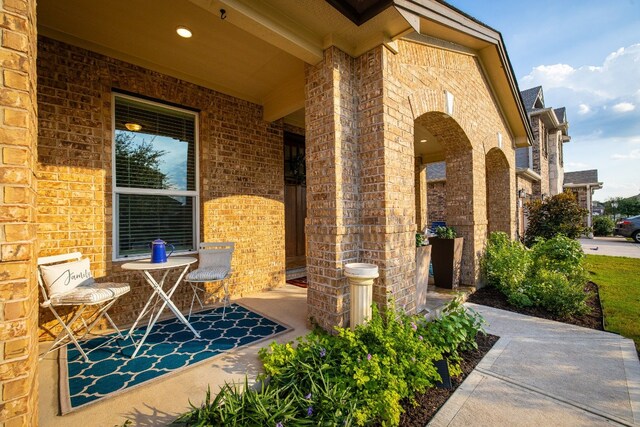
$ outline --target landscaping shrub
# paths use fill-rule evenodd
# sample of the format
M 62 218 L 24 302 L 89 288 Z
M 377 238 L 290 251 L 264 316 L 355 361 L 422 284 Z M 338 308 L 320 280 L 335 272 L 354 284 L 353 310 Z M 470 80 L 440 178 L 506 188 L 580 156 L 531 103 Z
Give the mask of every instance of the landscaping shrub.
M 485 254 L 482 261 L 482 268 L 487 284 L 494 286 L 506 296 L 510 304 L 519 307 L 535 306 L 544 308 L 550 312 L 562 316 L 567 316 L 584 313 L 587 309 L 585 302 L 588 296 L 584 291 L 584 286 L 587 280 L 587 273 L 583 264 L 585 256 L 580 245 L 576 240 L 560 235 L 548 240 L 537 238 L 531 249 L 525 248 L 521 243 L 510 241 L 505 233 L 492 233 L 489 237 Z
M 496 287 L 508 296 L 516 292 L 524 281 L 530 269 L 531 262 L 531 258 L 526 247 L 518 241 L 512 241 L 506 233 L 500 232 L 494 232 L 489 236 L 485 254 L 481 262 L 485 280 L 487 284 Z
M 568 192 L 564 192 L 548 198 L 543 201 L 535 200 L 527 203 L 526 207 L 528 215 L 528 225 L 525 234 L 524 242 L 530 248 L 537 238 L 551 239 L 557 235 L 562 234 L 570 238 L 574 239 L 588 231 L 583 222 L 588 211 L 579 206 L 573 194 Z
M 245 383 L 245 392 L 227 384 L 213 400 L 208 392 L 203 407 L 194 407 L 177 421 L 186 425 L 272 426 L 338 425 L 343 426 L 380 424 L 384 426 L 398 425 L 402 410 L 401 399 L 414 399 L 415 393 L 423 393 L 440 379 L 433 362 L 448 357 L 452 374 L 460 373 L 460 351 L 474 347 L 476 334 L 482 330 L 482 319 L 476 314 L 467 312 L 459 302 L 454 301 L 443 310 L 443 315 L 434 322 L 396 312 L 392 307 L 381 314 L 374 305 L 371 321 L 352 330 L 336 327 L 337 335 L 331 335 L 323 331 L 316 331 L 298 339 L 297 345 L 273 343 L 259 352 L 265 371 L 263 386 L 257 390 L 250 389 Z
M 595 236 L 608 236 L 612 235 L 615 227 L 614 221 L 610 218 L 606 216 L 593 216 L 593 228 Z

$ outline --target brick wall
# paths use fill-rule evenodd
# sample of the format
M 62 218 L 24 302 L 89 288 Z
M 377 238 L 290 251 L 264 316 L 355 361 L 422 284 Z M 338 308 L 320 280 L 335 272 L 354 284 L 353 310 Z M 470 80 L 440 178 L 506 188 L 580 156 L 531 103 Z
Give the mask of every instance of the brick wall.
M 36 111 L 36 1 L 4 0 L 0 5 L 1 21 L 0 25 L 1 35 L 0 58 L 2 69 L 0 104 L 0 351 L 0 424 L 6 426 L 32 426 L 38 423 L 37 401 L 38 397 L 37 374 L 38 287 L 35 276 L 37 242 L 35 229 L 36 181 L 33 177 L 35 167 L 37 134 Z
M 515 234 L 513 219 L 515 211 L 514 197 L 504 197 L 512 191 L 511 185 L 512 181 L 508 178 L 514 171 L 509 169 L 509 164 L 502 151 L 495 148 L 490 150 L 486 157 L 486 186 L 487 208 L 488 232 L 504 232 L 511 236 Z
M 354 59 L 335 48 L 330 48 L 325 53 L 323 61 L 315 66 L 306 66 L 306 92 L 305 109 L 307 176 L 307 221 L 306 225 L 307 249 L 308 304 L 309 316 L 320 325 L 328 329 L 335 325 L 346 326 L 349 316 L 349 293 L 347 281 L 343 276 L 342 269 L 344 262 L 358 262 L 361 234 L 358 148 L 356 142 L 356 80 L 354 72 Z
M 428 199 L 427 224 L 430 226 L 435 221 L 439 222 L 446 221 L 446 181 L 442 180 L 438 181 L 434 181 L 428 182 L 427 189 L 427 195 Z
M 270 123 L 262 121 L 262 107 L 187 82 L 47 38 L 40 38 L 38 64 L 39 104 L 38 179 L 39 183 L 38 234 L 43 243 L 39 252 L 41 256 L 78 250 L 91 257 L 93 274 L 102 280 L 130 281 L 133 290 L 110 310 L 117 324 L 131 323 L 148 297 L 150 290 L 139 274 L 122 272 L 119 263 L 112 262 L 113 229 L 112 183 L 112 88 L 199 110 L 200 206 L 200 227 L 202 241 L 235 241 L 236 245 L 232 266 L 234 272 L 230 285 L 234 296 L 278 286 L 284 283 L 285 252 L 284 248 L 283 165 L 282 122 Z M 174 299 L 182 306 L 191 301 L 189 288 L 180 288 Z M 42 335 L 47 338 L 50 317 L 42 311 Z
M 497 196 L 509 201 L 509 209 L 503 208 L 502 216 L 508 218 L 510 233 L 515 234 L 515 176 L 514 169 L 515 155 L 507 126 L 478 61 L 472 56 L 402 39 L 398 42 L 399 54 L 387 53 L 390 77 L 387 81 L 391 90 L 397 93 L 396 103 L 388 106 L 389 116 L 401 123 L 404 129 L 411 129 L 409 139 L 413 139 L 414 120 L 418 120 L 433 135 L 440 139 L 445 148 L 446 166 L 446 221 L 465 237 L 462 279 L 463 283 L 476 283 L 479 277 L 478 254 L 484 246 L 487 231 L 486 174 L 485 156 L 493 147 L 501 150 L 507 160 L 511 173 L 504 177 L 506 183 L 495 189 Z M 452 116 L 446 115 L 445 90 L 455 97 Z M 503 135 L 502 148 L 498 147 L 497 132 Z

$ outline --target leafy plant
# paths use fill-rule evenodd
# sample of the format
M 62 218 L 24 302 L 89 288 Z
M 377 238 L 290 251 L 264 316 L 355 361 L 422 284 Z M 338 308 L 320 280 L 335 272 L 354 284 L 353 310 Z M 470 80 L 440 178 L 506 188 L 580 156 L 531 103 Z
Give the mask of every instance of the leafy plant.
M 460 352 L 477 348 L 476 337 L 478 333 L 485 333 L 483 327 L 485 321 L 479 314 L 470 309 L 466 309 L 457 298 L 448 303 L 444 308 L 441 316 L 435 321 L 421 323 L 419 331 L 426 340 L 442 351 L 444 357 L 448 358 L 451 375 L 456 376 L 462 373 L 460 366 L 461 359 Z
M 416 233 L 415 238 L 416 236 L 416 247 L 419 247 L 428 245 L 428 240 L 426 236 L 424 234 L 420 233 Z
M 521 243 L 510 241 L 505 233 L 492 233 L 488 240 L 486 251 L 481 263 L 484 276 L 488 284 L 494 286 L 506 296 L 510 304 L 520 307 L 538 306 L 558 315 L 567 316 L 584 313 L 587 309 L 585 302 L 588 295 L 584 291 L 584 285 L 587 280 L 587 274 L 583 264 L 585 256 L 580 245 L 576 240 L 560 235 L 548 240 L 537 238 L 531 249 L 525 248 Z
M 506 233 L 502 232 L 490 233 L 488 240 L 485 254 L 481 261 L 481 267 L 487 284 L 495 287 L 502 291 L 505 295 L 509 296 L 517 292 L 519 288 L 525 280 L 531 267 L 531 258 L 527 249 L 523 244 L 518 241 L 512 241 Z M 525 300 L 520 300 L 514 305 L 523 306 L 532 305 Z
M 563 234 L 568 237 L 574 239 L 585 233 L 586 229 L 584 222 L 585 217 L 589 211 L 579 207 L 574 195 L 568 192 L 564 192 L 548 198 L 543 201 L 535 200 L 527 203 L 526 207 L 528 214 L 528 224 L 525 235 L 524 241 L 527 246 L 531 248 L 537 238 L 550 239 L 559 234 Z
M 436 230 L 435 231 L 436 237 L 444 239 L 452 239 L 456 238 L 457 234 L 455 230 L 453 228 L 445 226 L 439 226 L 434 229 Z
M 612 235 L 615 227 L 614 221 L 610 218 L 606 216 L 595 216 L 593 219 L 593 228 L 595 236 L 608 236 Z

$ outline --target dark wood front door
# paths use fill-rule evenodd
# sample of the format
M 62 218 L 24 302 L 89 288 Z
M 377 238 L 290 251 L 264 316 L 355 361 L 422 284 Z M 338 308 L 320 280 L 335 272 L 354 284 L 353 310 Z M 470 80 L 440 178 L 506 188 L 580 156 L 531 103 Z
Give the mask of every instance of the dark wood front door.
M 306 267 L 306 248 L 305 229 L 306 207 L 306 177 L 304 137 L 300 135 L 284 132 L 285 184 L 285 233 L 286 265 L 287 269 Z

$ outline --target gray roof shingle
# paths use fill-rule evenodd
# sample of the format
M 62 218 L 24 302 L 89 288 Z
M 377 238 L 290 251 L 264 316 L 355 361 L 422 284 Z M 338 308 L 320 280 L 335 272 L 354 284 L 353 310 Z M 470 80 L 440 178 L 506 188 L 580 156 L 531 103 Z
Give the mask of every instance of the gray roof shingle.
M 583 184 L 598 183 L 598 173 L 597 169 L 588 170 L 571 172 L 564 172 L 564 184 Z
M 536 86 L 538 87 L 531 88 L 520 92 L 524 105 L 527 111 L 530 111 L 534 109 L 535 102 L 539 95 L 542 90 L 542 86 Z
M 566 109 L 565 107 L 561 107 L 561 108 L 554 109 L 554 113 L 555 113 L 558 120 L 561 124 L 566 122 Z

